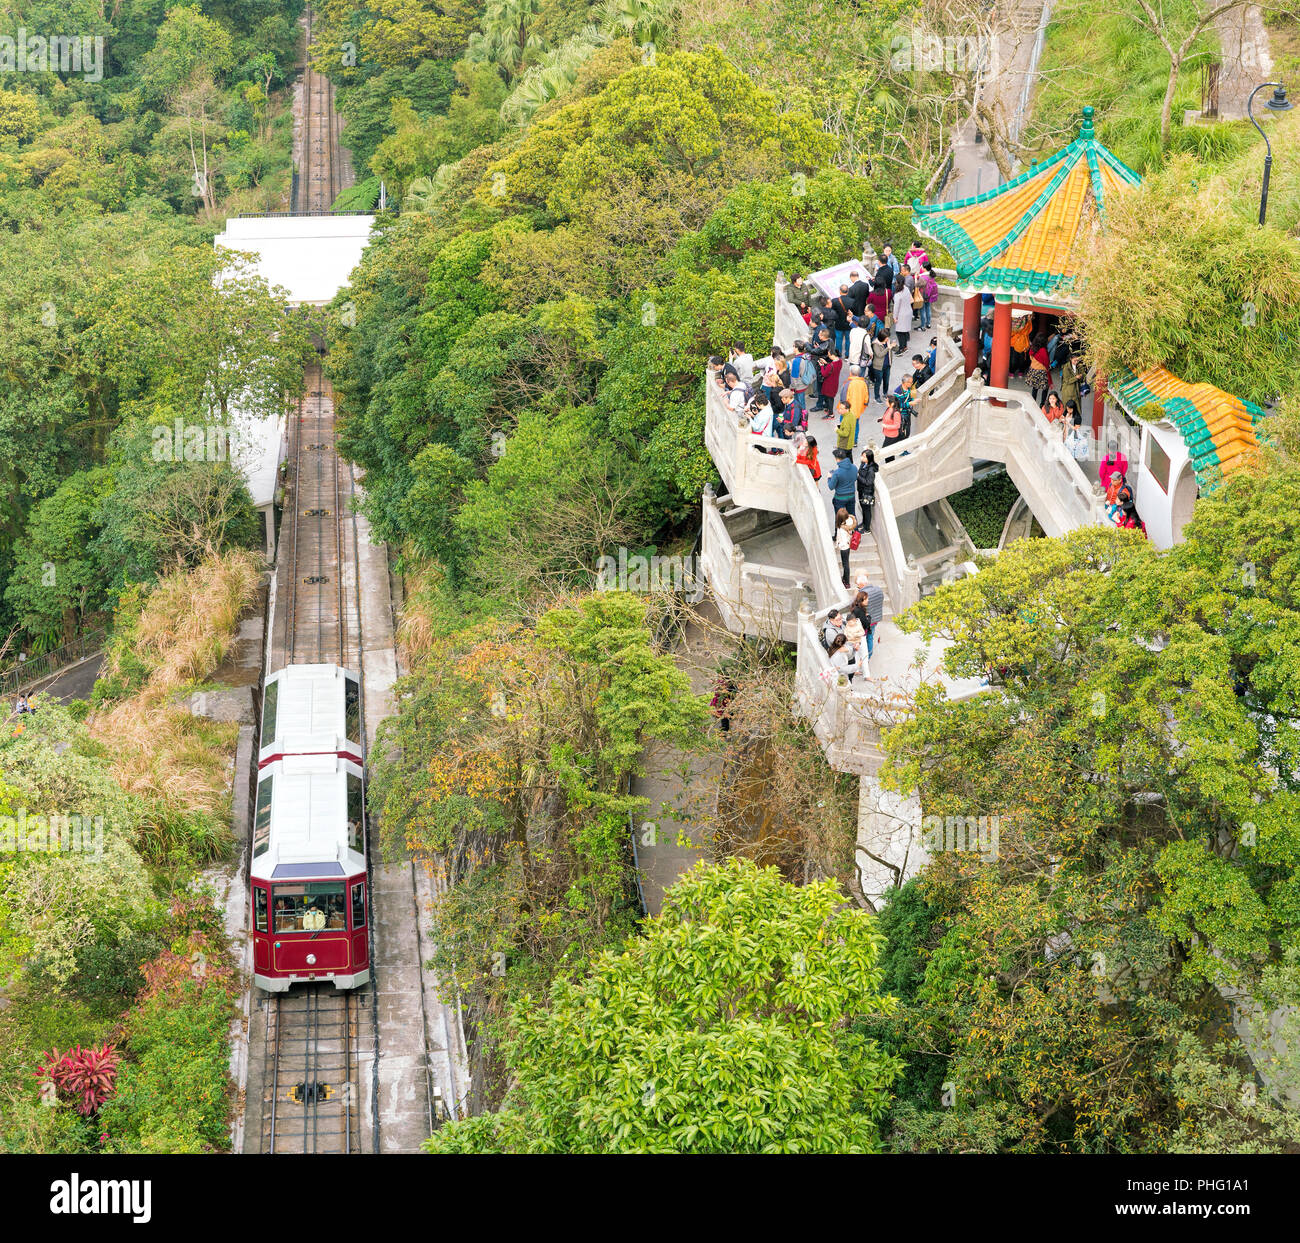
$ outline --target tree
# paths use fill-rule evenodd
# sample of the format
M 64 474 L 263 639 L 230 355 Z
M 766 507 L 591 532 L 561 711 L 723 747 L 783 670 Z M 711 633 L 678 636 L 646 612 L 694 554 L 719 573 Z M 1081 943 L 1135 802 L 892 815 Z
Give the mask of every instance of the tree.
M 508 1052 L 514 1083 L 501 1110 L 490 1122 L 450 1123 L 426 1144 L 430 1151 L 735 1153 L 870 1152 L 879 1148 L 876 1127 L 900 1064 L 852 1028 L 856 1015 L 890 1009 L 893 1001 L 880 993 L 880 937 L 867 913 L 845 908 L 836 885 L 824 881 L 800 887 L 785 884 L 774 869 L 734 860 L 719 866 L 697 865 L 667 892 L 663 914 L 647 923 L 646 934 L 598 957 L 585 979 L 555 981 L 546 1005 L 523 1003 L 515 1009 Z

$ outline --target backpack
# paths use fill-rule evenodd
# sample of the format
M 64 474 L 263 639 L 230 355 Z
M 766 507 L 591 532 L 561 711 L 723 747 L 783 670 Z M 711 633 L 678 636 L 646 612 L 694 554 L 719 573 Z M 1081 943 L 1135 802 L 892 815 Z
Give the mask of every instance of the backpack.
M 1134 500 L 1132 488 L 1126 481 L 1120 487 L 1116 496 L 1116 502 L 1122 507 L 1132 506 Z
M 811 378 L 815 365 L 807 355 L 799 354 L 792 360 L 790 372 L 791 378 L 791 390 L 797 393 L 806 390 L 811 382 Z

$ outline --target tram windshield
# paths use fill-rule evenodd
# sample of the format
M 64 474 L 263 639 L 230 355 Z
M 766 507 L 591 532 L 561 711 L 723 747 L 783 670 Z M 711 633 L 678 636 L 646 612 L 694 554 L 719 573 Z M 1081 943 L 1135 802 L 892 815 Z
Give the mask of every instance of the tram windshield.
M 275 932 L 280 933 L 345 928 L 345 887 L 343 882 L 307 882 L 294 884 L 278 884 L 273 887 L 273 903 Z

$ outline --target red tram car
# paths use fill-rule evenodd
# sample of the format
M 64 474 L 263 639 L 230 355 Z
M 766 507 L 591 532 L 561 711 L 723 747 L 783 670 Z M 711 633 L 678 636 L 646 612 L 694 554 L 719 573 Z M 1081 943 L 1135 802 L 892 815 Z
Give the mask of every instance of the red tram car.
M 250 875 L 251 883 L 255 982 L 262 990 L 284 992 L 294 983 L 331 982 L 339 989 L 355 988 L 369 981 L 367 921 L 369 912 L 366 874 L 363 769 L 355 760 L 335 753 L 288 755 L 268 762 L 259 772 Z

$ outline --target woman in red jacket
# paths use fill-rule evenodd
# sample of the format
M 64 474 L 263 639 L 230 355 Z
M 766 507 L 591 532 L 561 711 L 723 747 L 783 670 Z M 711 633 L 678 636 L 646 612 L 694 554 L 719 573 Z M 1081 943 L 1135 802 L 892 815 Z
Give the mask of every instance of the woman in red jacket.
M 800 435 L 796 440 L 796 464 L 806 466 L 812 474 L 814 481 L 819 481 L 821 477 L 821 469 L 818 457 L 817 443 L 814 437 Z
M 817 405 L 812 408 L 816 410 L 824 410 L 828 413 L 834 409 L 838 398 L 842 360 L 839 354 L 832 350 L 825 361 L 819 365 L 819 372 L 821 396 Z

